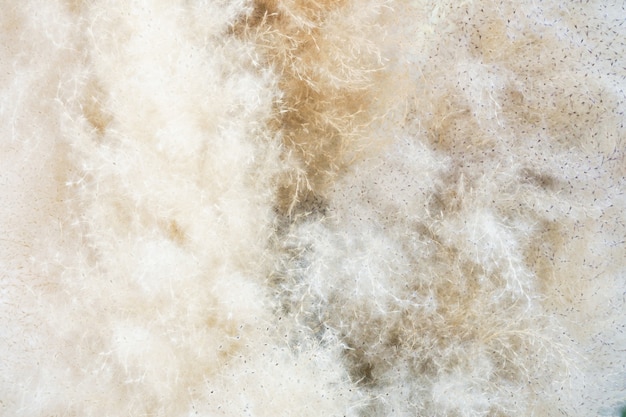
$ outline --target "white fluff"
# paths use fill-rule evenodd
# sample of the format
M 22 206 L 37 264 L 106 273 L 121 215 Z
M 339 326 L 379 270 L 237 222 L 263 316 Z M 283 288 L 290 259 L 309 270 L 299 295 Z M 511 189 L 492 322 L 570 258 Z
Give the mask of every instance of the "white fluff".
M 5 1 L 0 16 L 0 278 L 0 416 L 192 416 L 619 416 L 626 407 L 626 231 L 625 210 L 626 10 L 621 4 L 586 3 L 404 0 L 79 1 Z

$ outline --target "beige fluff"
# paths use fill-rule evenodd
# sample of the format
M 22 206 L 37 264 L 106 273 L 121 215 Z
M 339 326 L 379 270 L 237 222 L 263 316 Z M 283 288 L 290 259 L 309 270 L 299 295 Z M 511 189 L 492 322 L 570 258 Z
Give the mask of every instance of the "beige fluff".
M 0 415 L 15 416 L 617 416 L 626 406 L 626 226 L 625 169 L 626 11 L 623 5 L 593 2 L 381 0 L 83 1 L 5 0 L 0 15 L 0 214 Z

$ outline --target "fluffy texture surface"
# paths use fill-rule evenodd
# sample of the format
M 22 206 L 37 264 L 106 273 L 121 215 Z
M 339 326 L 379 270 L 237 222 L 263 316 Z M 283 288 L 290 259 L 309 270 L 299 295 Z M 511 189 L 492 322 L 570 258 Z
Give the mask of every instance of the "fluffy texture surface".
M 626 6 L 621 2 L 453 0 L 54 0 L 3 1 L 0 16 L 0 415 L 9 416 L 619 416 L 626 405 Z

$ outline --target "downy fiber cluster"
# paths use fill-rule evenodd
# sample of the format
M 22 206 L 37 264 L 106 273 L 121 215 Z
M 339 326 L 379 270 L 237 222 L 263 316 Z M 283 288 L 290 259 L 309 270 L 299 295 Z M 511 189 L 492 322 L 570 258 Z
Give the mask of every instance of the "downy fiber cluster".
M 626 408 L 626 8 L 624 1 L 493 0 L 0 0 L 0 417 L 215 416 L 293 417 L 620 416 Z

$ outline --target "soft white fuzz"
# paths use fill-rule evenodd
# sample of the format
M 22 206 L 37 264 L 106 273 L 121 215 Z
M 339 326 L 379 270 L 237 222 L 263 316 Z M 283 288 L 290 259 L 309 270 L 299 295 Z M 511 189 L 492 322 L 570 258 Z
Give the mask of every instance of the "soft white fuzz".
M 81 1 L 5 0 L 0 15 L 0 341 L 0 416 L 617 416 L 626 405 L 626 204 L 625 187 L 626 9 L 620 3 L 587 2 L 383 0 Z

